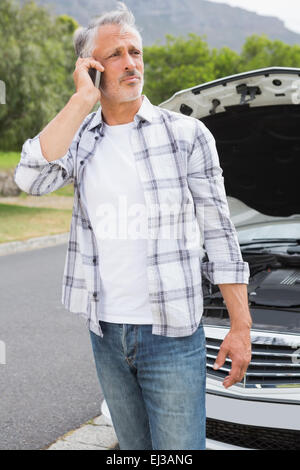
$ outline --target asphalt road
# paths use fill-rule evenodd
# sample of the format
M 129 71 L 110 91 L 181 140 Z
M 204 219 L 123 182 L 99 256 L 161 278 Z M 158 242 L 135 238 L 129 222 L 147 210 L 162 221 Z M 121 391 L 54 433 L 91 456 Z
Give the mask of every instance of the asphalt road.
M 97 377 L 88 331 L 85 320 L 67 311 L 61 303 L 61 289 L 64 264 L 67 244 L 20 253 L 7 256 L 0 256 L 0 340 L 5 342 L 6 350 L 6 364 L 0 364 L 0 449 L 42 449 L 68 431 L 77 427 L 88 420 L 100 414 L 100 409 L 103 398 Z

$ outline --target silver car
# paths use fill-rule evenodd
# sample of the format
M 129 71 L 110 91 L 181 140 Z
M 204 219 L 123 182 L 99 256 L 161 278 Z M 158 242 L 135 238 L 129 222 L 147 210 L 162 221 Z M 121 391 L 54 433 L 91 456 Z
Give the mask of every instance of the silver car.
M 252 338 L 252 359 L 243 381 L 225 390 L 221 383 L 231 367 L 229 358 L 221 369 L 214 371 L 213 367 L 220 345 L 230 326 L 228 314 L 219 289 L 204 279 L 203 288 L 205 299 L 204 320 L 207 344 L 207 448 L 232 448 L 230 447 L 261 449 L 300 449 L 300 189 L 300 69 L 273 67 L 226 77 L 176 93 L 173 97 L 161 104 L 164 108 L 185 114 L 201 120 L 211 131 L 216 139 L 232 221 L 236 227 L 243 258 L 250 265 L 250 278 L 248 288 L 249 306 L 253 321 Z
M 271 67 L 247 72 L 223 78 L 178 92 L 160 106 L 201 120 L 212 132 L 216 141 L 222 169 L 231 217 L 237 231 L 243 259 L 249 263 L 250 275 L 248 290 L 249 306 L 253 321 L 251 334 L 252 344 L 252 359 L 243 381 L 226 390 L 221 384 L 231 367 L 230 359 L 217 371 L 212 369 L 221 344 L 230 327 L 228 312 L 218 287 L 203 278 L 204 306 L 203 318 L 207 345 L 207 377 L 206 398 L 207 420 L 207 449 L 300 449 L 300 95 L 300 69 L 293 68 Z M 102 412 L 109 417 L 107 405 L 103 401 Z

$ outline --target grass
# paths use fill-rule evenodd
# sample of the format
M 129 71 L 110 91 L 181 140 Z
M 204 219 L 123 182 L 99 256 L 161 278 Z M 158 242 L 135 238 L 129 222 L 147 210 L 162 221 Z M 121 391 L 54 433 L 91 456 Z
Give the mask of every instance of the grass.
M 68 232 L 70 228 L 72 210 L 60 210 L 49 208 L 37 208 L 6 204 L 0 204 L 0 243 L 24 240 L 31 238 Z
M 26 240 L 30 238 L 52 235 L 70 231 L 70 226 L 72 211 L 68 209 L 58 209 L 60 206 L 59 202 L 55 209 L 46 207 L 33 207 L 34 204 L 29 200 L 29 205 L 22 205 L 22 201 L 26 200 L 30 195 L 22 191 L 16 199 L 20 201 L 20 205 L 17 203 L 8 204 L 2 199 L 2 203 L 0 203 L 0 243 Z M 10 151 L 12 152 L 0 151 L 0 171 L 12 170 L 16 167 L 20 160 L 20 152 Z M 74 197 L 74 187 L 72 183 L 49 194 L 42 196 L 45 200 L 51 202 L 53 196 L 59 196 Z
M 20 160 L 20 152 L 8 152 L 0 151 L 0 170 L 7 170 L 12 169 L 16 167 Z

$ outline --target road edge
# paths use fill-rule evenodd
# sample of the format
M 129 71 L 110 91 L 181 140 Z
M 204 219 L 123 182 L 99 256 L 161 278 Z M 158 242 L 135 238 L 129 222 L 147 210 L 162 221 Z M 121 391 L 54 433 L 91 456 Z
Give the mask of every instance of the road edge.
M 118 449 L 118 441 L 113 427 L 109 419 L 102 414 L 81 425 L 79 428 L 69 431 L 55 441 L 40 450 L 111 450 Z
M 60 244 L 67 243 L 69 238 L 69 232 L 64 232 L 66 233 L 59 234 L 40 237 L 31 238 L 23 241 L 17 241 L 6 243 L 0 243 L 0 256 L 8 255 L 21 252 L 33 250 L 46 247 L 54 246 Z

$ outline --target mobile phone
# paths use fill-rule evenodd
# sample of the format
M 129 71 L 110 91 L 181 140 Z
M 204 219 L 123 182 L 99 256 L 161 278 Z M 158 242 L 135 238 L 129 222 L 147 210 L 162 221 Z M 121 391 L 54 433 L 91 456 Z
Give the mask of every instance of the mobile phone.
M 96 69 L 92 67 L 90 67 L 88 71 L 89 74 L 92 80 L 95 87 L 99 89 L 100 87 L 101 76 L 101 72 Z

